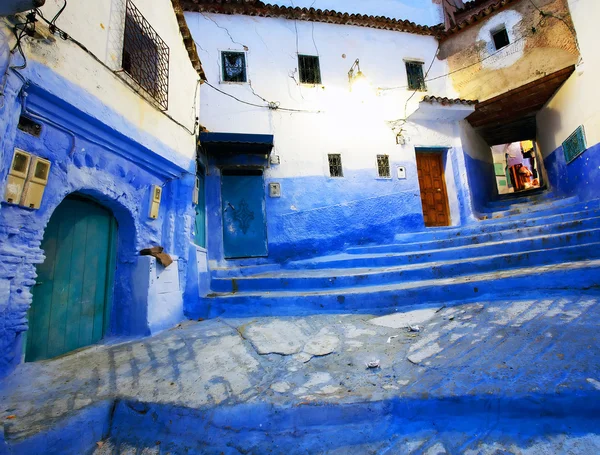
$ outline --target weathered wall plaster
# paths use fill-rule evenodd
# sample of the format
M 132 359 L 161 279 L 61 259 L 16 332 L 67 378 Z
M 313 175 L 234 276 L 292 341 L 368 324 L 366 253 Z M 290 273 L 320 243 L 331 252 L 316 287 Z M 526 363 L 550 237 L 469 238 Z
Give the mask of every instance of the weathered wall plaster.
M 90 197 L 111 210 L 118 223 L 117 262 L 109 335 L 142 335 L 155 332 L 181 320 L 183 312 L 182 291 L 186 286 L 189 245 L 192 238 L 193 211 L 191 201 L 195 171 L 195 135 L 176 125 L 104 67 L 71 42 L 49 36 L 46 40 L 25 39 L 23 45 L 28 61 L 27 67 L 17 72 L 7 67 L 23 63 L 18 53 L 11 56 L 8 51 L 15 43 L 9 23 L 3 20 L 0 29 L 0 68 L 2 72 L 0 104 L 0 177 L 2 196 L 14 146 L 51 161 L 51 172 L 40 210 L 30 210 L 1 202 L 0 214 L 0 376 L 11 370 L 21 359 L 24 334 L 27 329 L 27 312 L 32 300 L 30 289 L 35 283 L 35 267 L 45 259 L 40 244 L 47 224 L 54 210 L 67 195 L 77 193 Z M 170 103 L 169 114 L 193 128 L 197 75 L 189 61 L 170 2 L 166 1 L 141 8 L 148 19 L 157 23 L 157 30 L 169 44 L 172 52 Z M 103 48 L 107 41 L 108 23 L 105 16 L 114 12 L 110 0 L 92 5 L 94 15 L 82 4 L 69 4 L 56 24 L 94 51 L 100 60 L 109 58 Z M 154 286 L 136 294 L 131 278 L 140 269 L 139 249 L 160 244 L 176 259 L 173 279 L 163 286 L 159 275 Z M 158 220 L 149 219 L 148 214 L 151 185 L 163 186 L 163 196 Z M 21 113 L 42 124 L 41 136 L 35 137 L 16 129 Z M 58 1 L 48 1 L 44 11 L 45 16 L 53 17 Z
M 565 23 L 552 17 L 542 17 L 536 8 L 528 1 L 518 2 L 448 38 L 442 42 L 440 58 L 447 59 L 450 71 L 456 72 L 452 75 L 452 85 L 462 98 L 485 100 L 518 87 L 576 63 L 579 57 L 575 39 Z M 572 27 L 566 0 L 536 0 L 536 6 L 546 12 L 563 18 L 568 25 Z M 506 26 L 510 41 L 509 45 L 496 52 L 491 33 L 501 25 Z

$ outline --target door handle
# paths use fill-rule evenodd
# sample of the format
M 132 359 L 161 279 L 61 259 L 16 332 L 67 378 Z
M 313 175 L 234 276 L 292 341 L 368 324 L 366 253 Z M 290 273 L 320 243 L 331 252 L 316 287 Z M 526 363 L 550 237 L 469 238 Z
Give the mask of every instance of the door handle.
M 439 188 L 435 190 L 438 192 L 441 192 L 441 189 Z
M 235 207 L 233 207 L 228 201 L 228 206 L 233 210 L 235 211 L 236 210 Z

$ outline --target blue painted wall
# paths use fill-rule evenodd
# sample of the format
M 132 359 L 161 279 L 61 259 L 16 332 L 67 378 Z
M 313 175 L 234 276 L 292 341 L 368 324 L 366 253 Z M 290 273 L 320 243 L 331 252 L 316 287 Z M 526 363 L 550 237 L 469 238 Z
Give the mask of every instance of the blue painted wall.
M 270 262 L 284 262 L 289 260 L 322 255 L 341 251 L 347 246 L 393 242 L 395 235 L 424 230 L 421 199 L 415 160 L 391 162 L 392 178 L 379 178 L 375 168 L 362 170 L 344 169 L 344 177 L 312 176 L 281 178 L 271 176 L 271 169 L 265 169 L 265 192 L 268 234 L 268 259 L 224 260 L 221 208 L 220 169 L 218 163 L 212 158 L 206 182 L 207 212 L 209 230 L 208 243 L 209 259 L 221 267 Z M 457 156 L 463 152 L 459 149 L 439 149 L 444 155 L 446 179 L 453 225 L 466 224 L 472 215 L 464 163 Z M 281 183 L 281 198 L 271 198 L 268 193 L 268 183 Z M 397 179 L 396 166 L 405 166 L 407 179 Z M 240 159 L 241 164 L 248 163 Z
M 0 377 L 21 361 L 23 335 L 27 328 L 27 311 L 31 303 L 30 287 L 35 284 L 35 265 L 44 260 L 40 245 L 44 230 L 54 210 L 67 195 L 76 192 L 90 196 L 112 211 L 118 223 L 117 269 L 115 276 L 113 308 L 111 316 L 110 334 L 129 335 L 142 335 L 150 333 L 146 300 L 132 298 L 132 274 L 138 263 L 140 249 L 155 245 L 163 245 L 167 252 L 179 258 L 180 289 L 186 289 L 189 247 L 192 237 L 193 208 L 190 200 L 194 184 L 195 163 L 144 132 L 77 86 L 61 78 L 43 65 L 31 62 L 22 73 L 29 83 L 24 86 L 21 80 L 12 70 L 7 73 L 6 87 L 0 108 L 0 177 L 2 196 L 14 146 L 52 161 L 51 172 L 40 210 L 30 210 L 2 202 L 0 206 L 0 340 Z M 159 218 L 153 221 L 148 216 L 151 185 L 164 186 Z M 41 137 L 35 137 L 16 129 L 22 112 L 42 125 Z M 6 67 L 6 54 L 0 50 L 0 69 Z M 106 124 L 109 120 L 127 134 L 120 133 Z M 179 321 L 163 321 L 163 325 L 173 324 Z M 96 118 L 85 112 L 97 112 Z M 78 106 L 86 106 L 84 112 Z
M 495 172 L 493 163 L 477 159 L 465 154 L 465 161 L 471 192 L 471 196 L 474 209 L 480 213 L 486 211 L 486 204 L 497 197 L 497 190 Z
M 569 164 L 566 163 L 563 148 L 559 147 L 544 159 L 544 163 L 550 187 L 552 188 L 554 194 L 560 197 L 565 197 L 577 195 L 583 201 L 600 198 L 600 143 L 590 147 L 582 154 Z

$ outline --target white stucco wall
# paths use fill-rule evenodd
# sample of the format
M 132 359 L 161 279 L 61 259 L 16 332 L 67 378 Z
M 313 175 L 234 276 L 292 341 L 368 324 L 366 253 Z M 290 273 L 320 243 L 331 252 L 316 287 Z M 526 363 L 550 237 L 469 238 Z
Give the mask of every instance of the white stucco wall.
M 29 62 L 37 62 L 49 68 L 62 77 L 75 84 L 99 99 L 110 109 L 115 111 L 143 132 L 148 133 L 185 158 L 193 158 L 195 151 L 193 136 L 169 119 L 129 87 L 118 77 L 73 43 L 55 36 L 46 41 L 32 38 L 26 38 L 24 48 Z M 135 5 L 170 48 L 169 75 L 168 114 L 192 131 L 196 117 L 194 96 L 199 76 L 190 63 L 170 0 L 154 0 L 150 1 L 136 1 Z M 68 2 L 67 6 L 56 22 L 57 26 L 81 43 L 99 59 L 115 70 L 120 68 L 125 0 L 102 0 L 91 2 L 81 0 Z M 46 18 L 51 19 L 63 4 L 63 0 L 48 0 L 41 10 Z M 127 135 L 131 134 L 123 122 L 104 119 L 112 127 Z M 56 93 L 70 101 L 67 93 Z M 82 111 L 87 111 L 85 105 L 78 106 Z M 99 112 L 87 112 L 94 117 Z M 29 68 L 22 72 L 28 77 Z M 16 62 L 20 63 L 20 57 L 15 57 Z M 43 22 L 39 21 L 38 28 L 42 27 Z
M 600 91 L 598 87 L 598 80 L 600 76 L 600 52 L 598 52 L 597 21 L 600 16 L 600 2 L 593 0 L 569 0 L 569 4 L 578 39 L 582 57 L 582 63 L 575 72 L 537 116 L 538 132 L 538 142 L 544 157 L 551 153 L 580 125 L 584 125 L 588 146 L 594 145 L 600 142 Z
M 263 99 L 279 103 L 280 107 L 305 111 L 297 113 L 245 105 L 215 90 L 206 84 L 202 86 L 202 125 L 214 132 L 275 134 L 275 153 L 281 156 L 281 164 L 269 170 L 271 176 L 329 176 L 327 153 L 342 153 L 344 169 L 374 169 L 377 154 L 389 154 L 391 162 L 414 161 L 414 145 L 432 145 L 452 146 L 454 141 L 445 134 L 436 133 L 429 128 L 413 128 L 406 146 L 396 145 L 396 135 L 389 122 L 404 118 L 414 111 L 425 93 L 417 92 L 404 111 L 406 101 L 414 92 L 408 90 L 404 58 L 425 61 L 425 72 L 436 54 L 437 42 L 434 37 L 361 27 L 287 20 L 282 18 L 266 18 L 193 13 L 186 13 L 186 19 L 199 48 L 209 82 L 219 89 L 249 103 L 265 105 Z M 248 84 L 221 83 L 220 51 L 233 50 L 242 51 L 246 48 Z M 298 84 L 297 54 L 319 55 L 322 80 L 320 87 Z M 372 92 L 363 98 L 349 91 L 348 71 L 358 57 L 361 69 L 372 85 Z M 447 96 L 447 77 L 428 83 L 428 94 Z M 428 78 L 444 74 L 448 71 L 445 62 L 435 59 Z

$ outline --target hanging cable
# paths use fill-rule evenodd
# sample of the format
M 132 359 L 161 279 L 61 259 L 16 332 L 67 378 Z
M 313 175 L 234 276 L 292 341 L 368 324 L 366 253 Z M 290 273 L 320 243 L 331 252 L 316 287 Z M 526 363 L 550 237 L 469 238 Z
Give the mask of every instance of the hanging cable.
M 248 102 L 237 97 L 218 88 L 206 81 L 205 80 L 205 84 L 210 87 L 216 91 L 233 99 L 243 104 L 255 107 L 262 108 L 267 108 L 271 110 L 277 110 L 289 112 L 304 113 L 322 113 L 322 111 L 317 111 L 305 110 L 286 108 L 280 107 L 280 102 L 268 102 L 264 105 Z
M 35 13 L 50 27 L 52 24 L 55 30 L 63 40 L 69 41 L 76 45 L 93 58 L 97 62 L 110 71 L 111 74 L 129 87 L 141 96 L 145 98 L 139 89 L 131 83 L 119 76 L 104 62 L 93 53 L 86 46 L 69 35 L 64 31 L 43 16 L 42 12 L 36 8 Z M 195 136 L 197 127 L 199 123 L 196 117 L 193 129 L 189 128 L 174 118 L 166 112 L 158 108 L 153 103 L 149 102 L 150 105 L 163 115 L 186 131 L 191 135 Z M 56 14 L 54 18 L 59 18 Z

